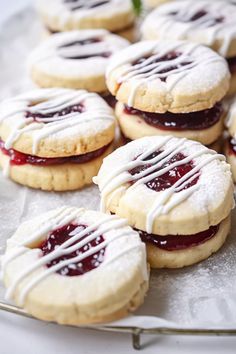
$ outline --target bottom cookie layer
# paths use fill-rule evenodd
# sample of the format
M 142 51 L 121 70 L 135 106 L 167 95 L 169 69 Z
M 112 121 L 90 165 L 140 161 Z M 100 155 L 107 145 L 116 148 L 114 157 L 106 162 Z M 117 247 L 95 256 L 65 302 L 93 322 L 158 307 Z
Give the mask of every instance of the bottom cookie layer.
M 173 251 L 169 251 L 159 248 L 148 242 L 146 243 L 147 249 L 148 261 L 150 264 L 151 268 L 180 268 L 194 264 L 206 259 L 212 254 L 219 250 L 225 241 L 228 234 L 230 230 L 231 218 L 229 215 L 227 218 L 220 223 L 218 231 L 214 236 L 210 238 L 206 241 L 195 246 Z
M 65 163 L 61 165 L 43 166 L 36 166 L 28 164 L 20 165 L 9 165 L 10 158 L 0 151 L 0 165 L 3 170 L 7 171 L 9 178 L 18 183 L 32 188 L 53 191 L 64 191 L 80 189 L 81 188 L 92 183 L 92 179 L 98 172 L 104 157 L 111 153 L 114 147 L 110 144 L 104 153 L 88 162 L 79 164 L 69 163 Z
M 129 139 L 133 140 L 147 136 L 158 135 L 156 136 L 168 135 L 172 135 L 176 137 L 184 137 L 193 140 L 197 141 L 205 145 L 209 145 L 216 141 L 221 134 L 223 129 L 223 122 L 225 114 L 224 112 L 221 113 L 214 123 L 208 127 L 204 127 L 204 129 L 184 129 L 180 130 L 166 129 L 168 128 L 162 129 L 158 128 L 158 125 L 154 126 L 148 123 L 140 116 L 134 113 L 130 114 L 125 110 L 125 106 L 119 101 L 116 105 L 115 110 L 119 123 L 122 133 Z M 203 121 L 205 119 L 203 114 Z

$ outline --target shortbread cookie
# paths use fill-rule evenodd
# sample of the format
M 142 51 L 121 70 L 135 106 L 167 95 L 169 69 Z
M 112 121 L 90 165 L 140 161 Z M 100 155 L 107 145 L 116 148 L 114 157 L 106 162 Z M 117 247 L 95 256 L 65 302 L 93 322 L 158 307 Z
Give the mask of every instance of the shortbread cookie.
M 105 80 L 105 71 L 110 58 L 114 53 L 129 45 L 129 42 L 122 38 L 112 34 L 104 30 L 81 30 L 79 31 L 72 31 L 60 33 L 50 36 L 37 47 L 32 53 L 29 58 L 29 67 L 31 76 L 34 82 L 41 87 L 60 87 L 76 89 L 85 89 L 89 91 L 97 92 L 101 93 L 107 90 Z
M 163 114 L 159 113 L 150 113 L 138 110 L 118 102 L 115 110 L 123 135 L 132 140 L 147 136 L 158 135 L 172 135 L 176 137 L 184 137 L 201 142 L 202 144 L 209 145 L 216 141 L 221 134 L 223 129 L 223 122 L 225 115 L 223 105 L 220 103 L 215 104 L 212 108 L 206 110 L 189 113 L 176 114 L 168 112 Z
M 185 113 L 202 110 L 210 108 L 223 98 L 229 87 L 229 80 L 230 76 L 226 61 L 221 56 L 204 46 L 197 44 L 181 41 L 161 41 L 145 41 L 134 44 L 122 50 L 111 58 L 107 71 L 107 83 L 109 91 L 120 101 L 132 107 L 143 111 L 163 113 L 168 111 L 174 113 Z
M 152 267 L 180 267 L 197 262 L 207 257 L 222 245 L 229 231 L 230 217 L 231 210 L 234 206 L 233 193 L 233 186 L 230 167 L 225 161 L 225 157 L 209 149 L 197 142 L 185 139 L 180 139 L 169 136 L 152 136 L 136 140 L 120 148 L 105 158 L 98 175 L 94 180 L 99 187 L 101 194 L 102 209 L 126 218 L 131 226 L 137 230 L 145 242 L 153 246 L 148 247 L 148 257 Z M 204 252 L 200 252 L 202 247 L 194 248 L 207 242 Z M 178 251 L 188 249 L 188 253 L 184 255 Z M 158 253 L 153 252 L 154 243 Z M 174 251 L 172 255 L 168 253 Z
M 228 58 L 236 56 L 236 24 L 235 20 L 236 16 L 236 7 L 226 1 L 194 0 L 181 0 L 179 1 L 173 1 L 159 7 L 149 14 L 144 21 L 142 27 L 142 34 L 145 39 L 184 39 L 204 44 L 219 52 L 223 56 Z
M 142 138 L 131 142 L 117 150 L 105 158 L 98 175 L 95 179 L 101 192 L 103 208 L 128 219 L 132 226 L 145 231 L 159 235 L 178 234 L 188 235 L 207 230 L 210 226 L 218 224 L 228 216 L 233 205 L 233 187 L 231 178 L 230 167 L 225 161 L 224 156 L 218 154 L 197 142 L 184 139 L 180 139 L 168 136 Z M 140 209 L 140 202 L 145 200 Z
M 135 20 L 135 14 L 131 0 L 74 0 L 37 0 L 37 8 L 45 25 L 53 31 L 63 31 L 79 29 L 92 29 L 103 28 L 113 32 L 121 30 L 133 24 Z
M 62 157 L 78 155 L 88 153 L 96 150 L 110 143 L 114 137 L 114 128 L 115 124 L 114 120 L 113 111 L 101 97 L 94 93 L 89 93 L 83 90 L 51 89 L 37 89 L 5 101 L 0 106 L 0 137 L 5 143 L 5 149 L 13 148 L 18 151 L 27 154 L 35 155 L 39 157 Z
M 68 157 L 56 158 L 45 158 L 24 154 L 12 149 L 4 149 L 4 142 L 0 140 L 0 165 L 5 176 L 18 183 L 32 188 L 53 191 L 66 191 L 80 189 L 92 183 L 92 178 L 96 176 L 102 163 L 104 157 L 113 151 L 113 144 L 110 144 L 90 153 Z
M 145 246 L 140 240 L 139 235 L 128 226 L 126 220 L 93 211 L 71 207 L 62 207 L 53 211 L 48 212 L 20 225 L 15 233 L 7 242 L 6 252 L 2 259 L 3 280 L 7 289 L 6 297 L 12 299 L 18 305 L 37 318 L 47 321 L 53 321 L 61 324 L 76 325 L 86 324 L 116 320 L 135 310 L 142 302 L 148 287 L 148 272 L 146 258 Z

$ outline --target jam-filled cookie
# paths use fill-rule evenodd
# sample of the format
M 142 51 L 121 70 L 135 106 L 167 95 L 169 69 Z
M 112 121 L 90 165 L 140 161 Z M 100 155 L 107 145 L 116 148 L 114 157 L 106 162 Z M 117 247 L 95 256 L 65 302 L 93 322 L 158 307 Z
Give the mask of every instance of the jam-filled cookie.
M 15 233 L 7 242 L 7 248 L 2 260 L 3 280 L 7 289 L 6 297 L 12 299 L 18 306 L 23 307 L 26 311 L 39 319 L 73 325 L 87 324 L 115 320 L 127 315 L 138 307 L 142 303 L 148 287 L 148 271 L 146 259 L 145 245 L 141 241 L 137 232 L 127 225 L 127 220 L 93 211 L 71 207 L 62 207 L 53 211 L 48 212 L 20 225 Z
M 226 121 L 226 127 L 228 130 L 229 136 L 226 141 L 225 144 L 225 152 L 227 159 L 228 162 L 230 163 L 233 176 L 234 182 L 236 182 L 236 101 L 235 98 L 231 105 Z
M 131 26 L 135 20 L 135 14 L 131 0 L 49 0 L 51 1 L 43 0 L 37 0 L 37 8 L 46 27 L 53 32 L 81 29 L 94 29 L 103 28 L 113 32 L 117 32 Z
M 225 57 L 228 63 L 232 77 L 230 87 L 229 94 L 236 93 L 236 24 L 235 20 L 236 16 L 236 7 L 226 1 L 194 0 L 189 1 L 185 0 L 181 0 L 168 3 L 159 7 L 147 16 L 142 26 L 142 34 L 145 39 L 185 39 L 207 45 L 218 52 Z
M 222 246 L 230 230 L 230 218 L 231 210 L 234 205 L 233 194 L 233 186 L 230 167 L 225 161 L 225 157 L 195 141 L 163 136 L 157 137 L 153 136 L 135 140 L 120 148 L 105 158 L 98 175 L 94 180 L 101 192 L 102 206 L 104 210 L 126 218 L 131 226 L 138 231 L 143 241 L 147 244 L 148 258 L 151 266 L 155 268 L 167 267 L 174 268 L 190 265 L 205 259 Z
M 84 89 L 95 92 L 104 92 L 107 90 L 105 80 L 105 71 L 110 57 L 116 52 L 129 45 L 129 42 L 124 39 L 105 30 L 82 30 L 78 31 L 72 31 L 59 33 L 49 37 L 34 50 L 30 56 L 29 61 L 30 72 L 33 81 L 41 87 L 60 87 L 76 89 Z
M 182 41 L 161 41 L 145 41 L 132 45 L 113 56 L 107 70 L 107 84 L 110 91 L 120 101 L 117 105 L 116 112 L 123 134 L 128 138 L 133 140 L 148 135 L 164 135 L 172 134 L 178 137 L 186 137 L 208 145 L 216 141 L 222 132 L 223 126 L 224 109 L 220 101 L 227 92 L 229 84 L 229 73 L 226 61 L 219 55 L 208 48 L 201 45 Z
M 113 111 L 101 97 L 94 93 L 89 93 L 84 90 L 54 89 L 38 89 L 4 101 L 0 106 L 0 164 L 5 174 L 18 183 L 34 188 L 62 191 L 80 188 L 92 182 L 92 178 L 97 172 L 104 157 L 112 151 L 112 142 L 114 138 L 115 122 Z

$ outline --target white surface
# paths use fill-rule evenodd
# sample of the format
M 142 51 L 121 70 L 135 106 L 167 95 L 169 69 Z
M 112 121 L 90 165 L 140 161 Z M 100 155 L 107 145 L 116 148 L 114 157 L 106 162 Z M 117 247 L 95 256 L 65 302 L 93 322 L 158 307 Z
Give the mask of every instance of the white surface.
M 74 328 L 68 328 L 27 319 L 20 318 L 13 315 L 0 312 L 0 354 L 29 353 L 39 354 L 50 353 L 68 354 L 73 353 L 130 353 L 134 352 L 131 348 L 131 340 L 130 335 L 108 333 L 104 333 L 91 330 L 85 330 Z M 185 337 L 143 336 L 142 342 L 146 345 L 143 350 L 144 353 L 156 353 L 158 352 L 162 354 L 169 353 L 173 354 L 182 353 L 194 354 L 200 352 L 204 354 L 219 353 L 235 353 L 236 338 L 232 337 L 221 338 Z M 16 1 L 9 1 L 0 0 L 0 23 L 7 14 L 12 14 L 16 8 Z M 27 0 L 17 0 L 17 9 L 25 3 L 30 2 Z M 5 198 L 5 205 L 10 206 Z M 15 227 L 14 222 L 12 222 L 11 227 Z M 162 286 L 166 283 L 163 281 Z

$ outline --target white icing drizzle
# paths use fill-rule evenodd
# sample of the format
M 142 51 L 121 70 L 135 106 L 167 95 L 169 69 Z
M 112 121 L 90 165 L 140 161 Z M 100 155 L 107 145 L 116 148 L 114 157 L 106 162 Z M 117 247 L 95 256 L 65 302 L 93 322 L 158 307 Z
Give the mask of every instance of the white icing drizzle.
M 116 216 L 107 216 L 83 229 L 80 226 L 70 233 L 71 238 L 43 257 L 39 249 L 31 249 L 29 245 L 41 239 L 44 239 L 47 234 L 52 231 L 76 220 L 83 214 L 83 209 L 78 209 L 65 207 L 57 211 L 56 215 L 52 215 L 51 219 L 44 221 L 40 229 L 36 230 L 34 234 L 28 239 L 15 245 L 13 240 L 14 247 L 2 258 L 2 267 L 3 275 L 6 270 L 7 265 L 13 260 L 27 252 L 35 251 L 38 255 L 37 259 L 18 274 L 6 292 L 6 298 L 11 299 L 19 285 L 33 272 L 43 268 L 43 270 L 37 274 L 21 288 L 18 301 L 21 306 L 23 306 L 28 293 L 39 283 L 51 274 L 56 272 L 64 267 L 74 263 L 78 263 L 90 256 L 96 253 L 121 237 L 127 236 L 134 232 L 132 229 L 124 229 L 128 222 L 124 219 L 120 219 Z M 63 256 L 74 252 L 85 245 L 108 232 L 121 228 L 121 231 L 112 237 L 107 238 L 96 246 L 92 247 L 83 253 L 69 259 L 60 262 L 48 268 L 45 267 L 51 261 Z M 144 246 L 140 241 L 140 244 L 136 244 L 132 246 L 129 245 L 120 252 L 106 261 L 106 256 L 103 262 L 96 270 L 113 262 L 120 257 L 136 249 L 140 249 L 145 260 L 146 258 Z M 145 280 L 148 276 L 146 262 L 142 263 L 142 270 Z M 12 242 L 10 239 L 8 242 Z
M 218 51 L 222 56 L 226 56 L 233 39 L 236 37 L 236 25 L 235 20 L 236 12 L 232 5 L 228 4 L 223 1 L 181 1 L 173 4 L 173 6 L 170 4 L 162 6 L 162 8 L 156 10 L 148 16 L 143 25 L 143 31 L 145 34 L 145 26 L 151 26 L 159 32 L 161 38 L 170 38 L 170 34 L 173 34 L 172 38 L 179 39 L 183 39 L 188 38 L 189 40 L 193 39 L 192 34 L 199 29 L 203 29 L 206 40 L 206 44 L 210 46 L 218 39 L 222 42 Z M 200 11 L 205 11 L 207 13 L 192 22 L 191 18 Z M 216 23 L 216 19 L 223 16 L 223 21 Z M 178 13 L 172 15 L 171 10 Z
M 138 88 L 142 85 L 157 79 L 167 78 L 165 84 L 167 91 L 170 92 L 176 87 L 179 82 L 189 74 L 199 65 L 208 67 L 207 66 L 214 62 L 222 61 L 222 59 L 214 53 L 209 53 L 209 57 L 204 57 L 193 55 L 199 47 L 199 44 L 189 43 L 187 47 L 182 43 L 175 45 L 167 43 L 164 45 L 160 46 L 158 42 L 154 42 L 153 46 L 150 46 L 149 57 L 142 62 L 134 65 L 128 65 L 127 69 L 122 74 L 122 75 L 118 80 L 118 84 L 128 81 L 132 83 L 131 89 L 128 100 L 128 105 L 133 106 L 136 93 Z M 127 60 L 123 59 L 121 60 L 115 61 L 108 67 L 107 75 L 120 66 L 124 64 L 130 64 L 130 59 Z M 163 59 L 161 58 L 174 51 L 181 53 L 178 57 L 168 60 Z M 161 60 L 158 62 L 152 62 L 156 60 Z M 148 53 L 143 53 L 144 57 Z M 171 80 L 167 79 L 171 76 Z M 168 71 L 163 73 L 163 70 Z
M 42 90 L 42 97 L 38 91 L 38 95 L 30 94 L 19 97 L 5 102 L 12 105 L 11 113 L 1 113 L 0 123 L 15 116 L 16 118 L 16 123 L 10 134 L 5 142 L 5 148 L 10 149 L 14 143 L 23 133 L 32 132 L 33 145 L 32 146 L 32 153 L 37 155 L 38 146 L 41 140 L 48 137 L 53 134 L 60 132 L 69 127 L 77 126 L 84 123 L 89 122 L 96 124 L 97 120 L 111 121 L 115 120 L 112 114 L 106 106 L 93 106 L 86 104 L 86 100 L 92 97 L 96 97 L 96 94 L 90 93 L 83 90 L 77 91 L 73 90 L 54 89 Z M 59 116 L 56 114 L 52 117 L 49 115 L 65 109 L 70 106 L 82 104 L 80 103 L 85 103 L 85 111 L 80 113 L 78 112 L 73 112 Z M 36 121 L 32 118 L 23 118 L 26 111 L 36 115 L 36 113 L 45 115 L 45 117 L 37 117 Z M 19 109 L 17 102 L 22 103 L 22 109 Z M 18 117 L 22 118 L 17 123 Z M 33 102 L 35 105 L 30 106 Z
M 131 193 L 141 184 L 145 184 L 178 166 L 188 163 L 197 157 L 208 154 L 204 160 L 197 163 L 194 160 L 194 165 L 193 169 L 180 178 L 172 187 L 160 192 L 156 201 L 149 212 L 146 219 L 146 230 L 148 233 L 152 233 L 154 223 L 156 218 L 161 215 L 167 214 L 175 207 L 191 196 L 200 186 L 200 182 L 199 181 L 194 185 L 186 189 L 183 189 L 186 185 L 190 183 L 196 178 L 200 176 L 200 170 L 209 163 L 214 160 L 225 160 L 225 156 L 218 154 L 212 150 L 207 150 L 204 146 L 199 150 L 190 154 L 182 160 L 171 163 L 165 167 L 162 166 L 171 159 L 175 155 L 183 150 L 185 146 L 187 146 L 192 143 L 185 139 L 179 139 L 178 143 L 165 149 L 164 147 L 173 137 L 167 136 L 149 149 L 139 155 L 135 160 L 128 162 L 107 176 L 99 186 L 101 191 L 101 209 L 106 210 L 108 195 L 118 188 L 129 182 L 133 182 L 132 186 L 127 185 L 123 193 Z M 152 165 L 139 173 L 131 175 L 128 171 L 140 166 L 144 166 L 147 165 Z M 145 161 L 144 160 L 147 156 L 159 150 L 163 151 L 155 157 Z M 112 198 L 110 194 L 109 199 L 109 204 Z

